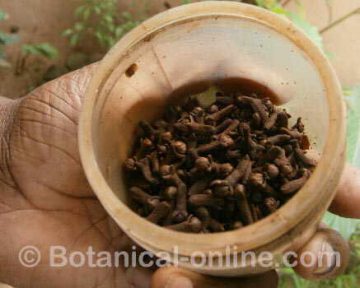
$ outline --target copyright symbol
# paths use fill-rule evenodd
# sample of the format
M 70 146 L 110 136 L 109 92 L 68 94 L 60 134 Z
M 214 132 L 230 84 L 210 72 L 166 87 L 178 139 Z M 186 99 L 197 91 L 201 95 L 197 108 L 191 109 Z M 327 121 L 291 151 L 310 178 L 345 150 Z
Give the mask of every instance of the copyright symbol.
M 41 254 L 38 248 L 34 246 L 25 246 L 19 251 L 18 258 L 20 263 L 25 267 L 32 268 L 37 266 L 41 260 Z

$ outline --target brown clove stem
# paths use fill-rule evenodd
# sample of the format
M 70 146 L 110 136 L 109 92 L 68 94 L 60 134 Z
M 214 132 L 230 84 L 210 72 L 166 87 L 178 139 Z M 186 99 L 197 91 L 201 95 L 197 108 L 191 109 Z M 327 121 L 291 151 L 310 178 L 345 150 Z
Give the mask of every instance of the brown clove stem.
M 151 209 L 155 208 L 156 206 L 159 202 L 159 197 L 153 196 L 150 195 L 140 188 L 135 186 L 134 186 L 130 188 L 130 195 L 131 199 L 137 203 L 142 204 L 146 206 Z
M 166 218 L 169 213 L 171 209 L 171 207 L 167 202 L 163 201 L 156 205 L 152 212 L 147 216 L 147 220 L 148 220 L 153 223 L 158 224 L 164 219 Z
M 196 207 L 203 206 L 216 209 L 220 208 L 224 206 L 224 200 L 220 198 L 216 198 L 212 195 L 204 194 L 196 194 L 198 195 L 193 195 L 189 197 L 189 202 L 192 206 Z
M 206 117 L 206 122 L 209 123 L 216 123 L 225 117 L 231 114 L 235 108 L 235 105 L 231 104 L 224 108 Z
M 268 118 L 268 114 L 266 110 L 265 106 L 260 99 L 253 98 L 253 97 L 244 96 L 240 96 L 239 95 L 238 100 L 241 103 L 245 103 L 250 104 L 250 105 L 255 112 L 259 114 L 261 118 L 263 123 L 265 124 Z
M 189 217 L 188 219 L 180 223 L 172 225 L 165 226 L 166 228 L 180 232 L 187 232 L 198 233 L 200 232 L 202 228 L 202 224 L 200 220 L 196 217 Z
M 305 170 L 303 176 L 299 178 L 288 182 L 282 185 L 280 189 L 282 193 L 287 195 L 295 193 L 297 191 L 303 186 L 310 176 L 310 174 L 308 170 Z
M 243 222 L 244 223 L 248 225 L 253 223 L 254 221 L 252 214 L 251 208 L 248 202 L 248 200 L 245 192 L 245 188 L 243 185 L 239 184 L 235 186 L 234 193 L 237 200 L 237 205 L 240 213 L 243 219 L 242 218 Z
M 145 158 L 137 162 L 136 163 L 137 167 L 140 169 L 145 179 L 146 180 L 150 183 L 153 184 L 157 184 L 158 182 L 158 181 L 153 175 L 150 167 L 150 163 L 148 158 Z

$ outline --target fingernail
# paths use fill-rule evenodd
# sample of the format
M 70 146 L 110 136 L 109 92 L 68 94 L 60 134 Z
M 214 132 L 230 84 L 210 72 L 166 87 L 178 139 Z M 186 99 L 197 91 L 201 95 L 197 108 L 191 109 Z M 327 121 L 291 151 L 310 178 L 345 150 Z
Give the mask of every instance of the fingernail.
M 318 255 L 317 264 L 315 268 L 313 273 L 319 275 L 330 273 L 336 268 L 336 256 L 335 252 L 333 248 L 329 243 L 325 242 L 324 241 L 321 245 L 320 254 Z
M 164 288 L 193 288 L 193 285 L 190 279 L 182 276 L 175 276 L 171 278 L 170 278 L 168 282 L 166 284 Z

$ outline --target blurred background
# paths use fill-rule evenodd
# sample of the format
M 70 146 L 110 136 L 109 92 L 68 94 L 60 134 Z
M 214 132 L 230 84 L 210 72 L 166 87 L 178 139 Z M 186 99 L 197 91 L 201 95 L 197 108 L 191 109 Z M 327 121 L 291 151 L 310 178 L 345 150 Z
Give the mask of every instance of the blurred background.
M 17 98 L 23 96 L 36 87 L 61 75 L 101 59 L 108 50 L 126 33 L 146 19 L 157 13 L 176 6 L 199 1 L 183 0 L 54 0 L 0 0 L 0 95 L 12 98 Z M 312 39 L 323 51 L 333 65 L 341 81 L 348 110 L 348 161 L 360 167 L 360 17 L 360 0 L 246 0 L 240 1 L 259 6 L 290 19 Z M 352 245 L 352 259 L 346 274 L 331 281 L 314 282 L 306 281 L 298 277 L 289 269 L 281 269 L 281 287 L 360 287 L 360 221 L 341 218 L 328 213 L 324 220 L 327 224 L 338 230 Z

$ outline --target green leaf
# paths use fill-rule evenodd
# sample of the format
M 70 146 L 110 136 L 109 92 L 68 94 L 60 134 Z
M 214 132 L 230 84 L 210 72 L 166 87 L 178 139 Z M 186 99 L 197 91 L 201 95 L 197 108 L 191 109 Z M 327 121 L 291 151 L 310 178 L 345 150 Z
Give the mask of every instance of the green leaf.
M 69 40 L 71 46 L 76 46 L 78 43 L 80 39 L 80 34 L 75 34 L 71 35 L 71 36 Z
M 117 9 L 118 0 L 82 0 L 84 4 L 76 9 L 75 13 L 78 20 L 71 28 L 64 31 L 62 35 L 68 38 L 71 46 L 76 46 L 82 37 L 87 37 L 98 42 L 102 46 L 106 48 L 112 47 L 116 41 L 120 38 L 127 32 L 136 26 L 139 22 L 135 20 L 134 16 L 127 11 L 119 13 Z
M 68 37 L 74 33 L 74 31 L 70 28 L 68 29 L 66 29 L 66 30 L 62 32 L 62 36 L 67 37 Z
M 76 22 L 74 25 L 74 30 L 78 32 L 79 32 L 83 31 L 85 27 L 84 23 L 80 22 Z
M 118 39 L 122 37 L 125 33 L 125 32 L 122 26 L 118 26 L 118 28 L 117 26 L 114 33 L 116 38 Z
M 88 8 L 86 8 L 83 13 L 83 19 L 84 21 L 88 20 L 91 14 L 91 10 Z
M 351 163 L 356 166 L 360 167 L 360 85 L 352 89 L 344 90 L 345 100 L 347 104 L 347 161 Z M 328 212 L 325 216 L 324 221 L 330 226 L 340 232 L 340 233 L 345 239 L 349 239 L 351 235 L 355 232 L 357 228 L 360 224 L 360 220 L 343 218 Z
M 101 13 L 101 8 L 99 6 L 95 6 L 94 8 L 94 12 L 98 15 L 102 14 Z
M 80 6 L 76 8 L 75 12 L 75 16 L 78 18 L 82 18 L 82 17 L 84 13 L 87 8 L 84 4 L 83 6 Z
M 130 12 L 126 11 L 121 14 L 121 15 L 125 22 L 126 21 L 133 21 L 133 16 Z
M 350 219 L 341 217 L 336 215 L 329 212 L 328 211 L 323 219 L 325 223 L 331 227 L 339 232 L 345 239 L 349 239 L 354 232 L 355 232 L 357 228 L 360 223 L 360 220 L 356 219 Z
M 114 19 L 112 15 L 104 15 L 103 19 L 104 19 L 105 22 L 109 23 L 113 23 Z
M 0 32 L 0 45 L 7 45 L 17 42 L 19 38 L 18 37 L 17 35 L 7 34 L 1 31 Z
M 270 11 L 271 11 L 277 14 L 282 15 L 287 15 L 288 12 L 284 8 L 279 5 L 280 6 L 276 6 L 270 9 Z
M 266 9 L 271 10 L 275 8 L 275 7 L 279 7 L 282 8 L 282 7 L 278 1 L 276 0 L 257 0 L 255 1 L 257 5 L 258 6 L 259 6 Z
M 216 99 L 216 93 L 219 89 L 217 87 L 213 86 L 207 90 L 201 93 L 194 95 L 194 99 L 195 97 L 199 103 L 200 106 L 205 108 L 208 107 L 214 103 L 215 103 Z
M 100 44 L 103 45 L 104 45 L 104 36 L 100 31 L 96 31 L 98 32 L 95 32 L 95 36 Z
M 37 44 L 24 44 L 22 47 L 22 52 L 24 55 L 28 55 L 41 56 L 49 59 L 53 59 L 57 58 L 59 53 L 57 49 L 52 45 L 48 43 L 41 43 Z
M 360 167 L 360 85 L 345 92 L 345 99 L 347 106 L 347 157 L 349 162 L 358 167 Z
M 8 17 L 7 13 L 5 11 L 1 10 L 0 11 L 0 21 L 6 20 Z

